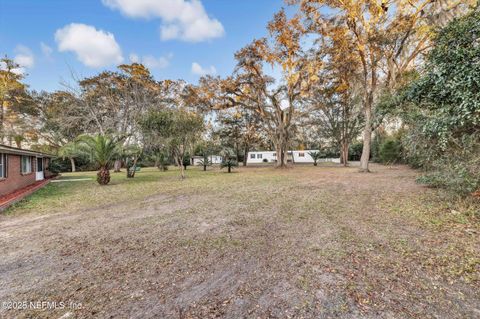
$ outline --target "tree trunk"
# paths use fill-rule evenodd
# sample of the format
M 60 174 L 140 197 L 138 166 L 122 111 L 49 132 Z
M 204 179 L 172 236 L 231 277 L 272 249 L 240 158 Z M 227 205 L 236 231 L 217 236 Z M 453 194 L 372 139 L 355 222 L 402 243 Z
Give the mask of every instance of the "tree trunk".
M 288 144 L 287 137 L 285 132 L 281 132 L 277 134 L 276 148 L 277 160 L 276 168 L 285 168 L 287 167 L 288 157 L 288 152 L 287 148 Z
M 127 178 L 133 178 L 135 177 L 136 169 L 136 165 L 138 160 L 139 159 L 135 157 L 131 166 L 128 165 L 128 160 L 126 160 Z
M 348 165 L 349 147 L 348 143 L 345 141 L 344 140 L 341 144 L 341 164 L 346 167 Z
M 231 166 L 229 164 L 228 169 L 228 173 L 231 173 Z
M 182 150 L 182 149 L 178 150 L 173 152 L 175 160 L 177 165 L 180 169 L 181 174 L 181 178 L 182 180 L 185 179 L 185 172 L 183 162 L 184 154 Z
M 244 151 L 244 158 L 242 164 L 242 166 L 247 166 L 247 162 L 248 156 L 249 147 L 247 146 L 245 146 Z
M 185 179 L 185 172 L 184 165 L 180 164 L 182 165 L 178 165 L 180 166 L 181 174 L 181 178 L 182 180 Z
M 207 165 L 204 164 L 203 167 L 203 171 L 206 171 L 207 169 Z
M 71 171 L 74 172 L 76 172 L 76 168 L 74 158 L 70 158 L 71 167 Z
M 4 144 L 5 143 L 4 120 L 5 122 L 5 111 L 6 107 L 4 105 L 6 102 L 2 100 L 2 102 L 0 106 L 0 144 Z
M 366 100 L 365 107 L 364 105 L 365 111 L 365 126 L 363 134 L 363 148 L 360 163 L 361 164 L 360 171 L 363 172 L 369 172 L 369 168 L 370 150 L 371 146 L 372 126 L 372 104 L 373 100 L 371 94 Z
M 101 185 L 107 185 L 110 181 L 110 173 L 108 168 L 104 167 L 101 167 L 97 174 L 97 182 Z
M 121 160 L 115 160 L 114 165 L 114 173 L 122 172 L 121 171 L 121 167 L 122 163 Z
M 236 158 L 237 162 L 239 159 L 240 152 L 239 149 L 239 145 L 238 140 L 235 144 L 235 148 Z

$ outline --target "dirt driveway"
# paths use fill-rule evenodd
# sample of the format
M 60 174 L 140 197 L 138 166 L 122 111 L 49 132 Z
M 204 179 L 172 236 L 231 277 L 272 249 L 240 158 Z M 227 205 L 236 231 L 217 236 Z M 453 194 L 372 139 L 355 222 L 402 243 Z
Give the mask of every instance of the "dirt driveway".
M 107 186 L 117 198 L 100 204 L 93 200 L 80 208 L 72 201 L 72 208 L 39 215 L 27 213 L 0 216 L 0 317 L 5 318 L 273 318 L 480 318 L 480 235 L 478 223 L 467 218 L 436 192 L 415 184 L 415 172 L 405 167 L 374 166 L 374 174 L 358 174 L 355 168 L 325 167 L 301 167 L 280 171 L 269 168 L 246 168 L 234 174 L 196 172 L 172 189 L 162 175 L 148 180 L 148 185 L 157 189 L 141 198 L 131 198 L 117 185 Z

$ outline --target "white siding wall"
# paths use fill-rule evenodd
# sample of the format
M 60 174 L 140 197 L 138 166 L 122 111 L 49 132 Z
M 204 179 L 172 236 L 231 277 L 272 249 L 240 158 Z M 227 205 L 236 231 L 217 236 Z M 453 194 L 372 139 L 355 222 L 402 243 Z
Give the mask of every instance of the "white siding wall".
M 210 162 L 213 164 L 221 164 L 222 162 L 222 156 L 217 155 L 214 155 L 210 156 Z
M 222 160 L 222 156 L 216 155 L 212 155 L 208 157 L 211 164 L 221 164 Z M 199 156 L 195 156 L 194 158 L 193 156 L 193 165 L 200 165 L 201 161 L 203 161 L 203 157 Z
M 269 164 L 276 161 L 276 152 L 272 151 L 263 151 L 259 152 L 248 152 L 247 164 L 264 163 L 263 159 L 267 159 Z M 318 150 L 305 150 L 303 151 L 288 151 L 293 155 L 293 159 L 295 163 L 314 163 L 313 159 L 308 152 L 314 152 Z M 321 159 L 317 162 L 329 162 L 340 163 L 340 158 L 328 158 L 326 159 Z M 290 159 L 290 156 L 287 157 Z
M 257 163 L 264 163 L 264 159 L 267 159 L 268 162 L 271 163 L 276 161 L 276 152 L 270 151 L 264 151 L 262 152 L 249 152 L 248 154 L 247 163 L 252 163 L 250 164 Z
M 307 150 L 303 151 L 292 151 L 294 163 L 313 163 L 314 161 L 312 157 L 310 156 L 309 152 L 313 152 L 316 150 Z
M 340 163 L 340 158 L 321 158 L 323 159 L 319 159 L 318 162 L 327 162 Z

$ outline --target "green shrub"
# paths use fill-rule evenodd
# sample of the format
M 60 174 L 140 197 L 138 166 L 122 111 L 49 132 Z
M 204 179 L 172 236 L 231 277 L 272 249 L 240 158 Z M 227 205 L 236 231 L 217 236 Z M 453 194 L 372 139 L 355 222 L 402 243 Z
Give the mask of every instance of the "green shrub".
M 374 136 L 372 140 L 371 149 L 371 159 L 373 162 L 382 163 L 382 160 L 380 155 L 380 151 L 383 144 L 386 141 L 387 137 L 386 132 L 385 134 L 383 130 L 377 129 Z
M 480 11 L 474 10 L 470 14 L 454 20 L 436 34 L 434 48 L 429 52 L 425 65 L 418 78 L 391 97 L 386 104 L 392 112 L 400 116 L 407 130 L 402 141 L 404 152 L 408 163 L 426 172 L 418 181 L 434 187 L 441 187 L 465 195 L 480 190 L 480 99 L 478 61 L 480 54 Z
M 361 157 L 363 148 L 363 143 L 361 142 L 356 142 L 352 144 L 351 144 L 349 148 L 349 161 L 359 161 Z
M 186 169 L 188 168 L 186 167 L 191 165 L 191 159 L 190 154 L 186 153 L 183 158 L 183 160 L 182 164 L 184 167 L 184 169 Z
M 386 164 L 393 164 L 401 162 L 402 158 L 402 149 L 400 140 L 395 138 L 388 138 L 380 145 L 378 154 L 379 162 Z
M 444 154 L 444 156 L 438 156 L 436 159 L 432 160 L 431 167 L 425 174 L 418 179 L 418 181 L 433 187 L 442 187 L 457 193 L 465 195 L 472 193 L 480 189 L 480 135 L 476 135 L 464 138 L 458 142 L 457 150 L 450 154 Z

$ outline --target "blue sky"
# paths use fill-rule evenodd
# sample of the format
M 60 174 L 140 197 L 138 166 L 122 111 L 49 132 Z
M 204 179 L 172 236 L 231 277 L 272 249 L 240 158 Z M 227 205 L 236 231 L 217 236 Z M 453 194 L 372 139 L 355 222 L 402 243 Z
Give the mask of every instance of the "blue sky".
M 150 66 L 155 79 L 175 79 L 182 78 L 194 84 L 202 73 L 214 73 L 222 76 L 231 73 L 235 63 L 233 54 L 253 39 L 266 35 L 266 24 L 284 4 L 282 0 L 76 0 L 0 0 L 0 55 L 7 55 L 22 64 L 27 75 L 25 81 L 32 89 L 53 91 L 61 88 L 60 82 L 64 80 L 71 81 L 70 70 L 82 77 L 95 74 L 105 69 L 114 69 L 118 62 L 140 61 Z

